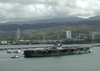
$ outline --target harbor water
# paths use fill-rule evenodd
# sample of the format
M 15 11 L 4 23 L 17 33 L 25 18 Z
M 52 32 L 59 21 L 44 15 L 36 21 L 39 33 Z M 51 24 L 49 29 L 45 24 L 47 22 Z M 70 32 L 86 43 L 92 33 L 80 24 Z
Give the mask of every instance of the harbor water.
M 7 51 L 0 51 L 0 71 L 100 71 L 100 47 L 94 47 L 92 48 L 93 52 L 91 53 L 80 54 L 68 55 L 57 56 L 43 57 L 39 57 L 29 58 L 25 58 L 23 55 L 23 51 L 25 50 L 21 50 L 21 53 L 15 54 L 17 53 L 9 53 L 8 55 Z M 22 47 L 34 47 L 32 46 L 37 47 L 39 46 L 43 47 L 50 46 L 50 47 L 54 45 L 50 44 L 52 45 L 45 44 L 41 45 L 41 44 L 37 45 L 0 45 L 0 48 L 7 48 Z M 11 59 L 11 57 L 15 56 L 13 55 L 18 55 L 21 57 L 16 59 Z M 88 45 L 90 45 L 89 43 Z

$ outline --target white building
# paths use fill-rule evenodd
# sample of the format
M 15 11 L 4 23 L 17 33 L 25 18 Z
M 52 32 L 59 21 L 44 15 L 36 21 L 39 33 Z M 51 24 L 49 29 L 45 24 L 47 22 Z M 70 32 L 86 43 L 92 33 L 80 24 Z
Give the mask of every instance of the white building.
M 12 34 L 12 40 L 17 40 L 18 41 L 20 37 L 20 29 L 18 27 L 17 31 L 13 31 Z
M 17 32 L 18 40 L 20 37 L 20 29 L 18 27 Z
M 71 39 L 71 31 L 66 31 L 66 37 L 67 39 Z
M 7 44 L 7 41 L 0 41 L 0 44 Z

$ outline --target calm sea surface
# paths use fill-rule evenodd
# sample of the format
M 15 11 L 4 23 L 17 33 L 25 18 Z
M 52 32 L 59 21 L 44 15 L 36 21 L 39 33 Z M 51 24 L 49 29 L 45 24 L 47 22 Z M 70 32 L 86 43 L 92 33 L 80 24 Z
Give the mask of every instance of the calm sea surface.
M 93 52 L 91 53 L 82 54 L 68 55 L 59 56 L 43 57 L 28 58 L 24 58 L 23 54 L 23 50 L 21 50 L 21 53 L 17 54 L 13 53 L 7 54 L 6 51 L 0 51 L 0 71 L 100 71 L 100 47 L 94 47 L 92 48 Z M 0 45 L 0 48 L 6 48 L 21 47 L 29 47 L 42 46 L 40 47 L 45 46 L 54 46 L 52 45 Z M 15 56 L 13 55 L 18 55 L 21 57 L 17 59 L 11 59 L 11 57 Z

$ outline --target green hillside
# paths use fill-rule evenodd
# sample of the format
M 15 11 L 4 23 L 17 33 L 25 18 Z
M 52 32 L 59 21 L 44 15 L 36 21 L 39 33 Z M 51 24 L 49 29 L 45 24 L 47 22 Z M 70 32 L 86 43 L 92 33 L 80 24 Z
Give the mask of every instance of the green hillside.
M 100 21 L 96 21 L 90 20 L 89 21 L 85 21 L 73 22 L 67 22 L 69 21 L 65 22 L 55 22 L 49 23 L 31 24 L 20 24 L 22 25 L 16 24 L 2 25 L 0 25 L 0 30 L 4 32 L 0 32 L 0 34 L 2 34 L 0 38 L 1 39 L 5 38 L 6 39 L 11 39 L 11 31 L 14 31 L 18 28 L 20 28 L 21 32 L 21 39 L 30 39 L 32 40 L 37 39 L 35 40 L 40 39 L 42 39 L 42 35 L 44 34 L 46 35 L 46 39 L 57 39 L 57 36 L 59 33 L 61 38 L 65 38 L 65 35 L 66 31 L 72 31 L 72 36 L 74 35 L 78 35 L 82 33 L 86 35 L 84 36 L 87 36 L 89 32 L 100 32 Z M 23 31 L 28 31 L 24 33 L 23 32 Z

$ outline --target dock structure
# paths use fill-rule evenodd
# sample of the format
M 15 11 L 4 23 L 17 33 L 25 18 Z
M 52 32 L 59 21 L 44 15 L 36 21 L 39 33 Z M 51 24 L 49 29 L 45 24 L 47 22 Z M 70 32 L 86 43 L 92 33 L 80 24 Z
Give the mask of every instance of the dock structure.
M 44 48 L 44 49 L 51 48 L 51 47 L 16 47 L 18 48 L 14 47 L 12 48 L 0 48 L 0 51 L 7 50 L 12 50 L 16 49 L 20 50 L 21 49 L 37 49 L 35 48 L 39 49 Z M 66 46 L 62 46 L 63 49 L 75 49 L 82 48 L 86 48 L 87 46 Z M 100 47 L 100 45 L 91 45 L 93 46 L 89 46 L 87 47 Z M 54 47 L 56 46 L 52 47 L 53 48 L 56 48 Z
M 52 47 L 16 47 L 18 48 L 14 47 L 12 48 L 0 48 L 1 52 L 3 50 L 10 50 L 19 49 L 17 50 L 24 49 L 37 49 L 35 48 L 39 49 L 44 48 L 45 49 L 50 48 Z M 67 49 L 73 49 L 80 48 L 84 48 L 86 47 L 78 46 L 73 47 L 71 46 L 67 46 L 65 47 L 61 47 Z M 52 48 L 54 48 L 53 46 Z

